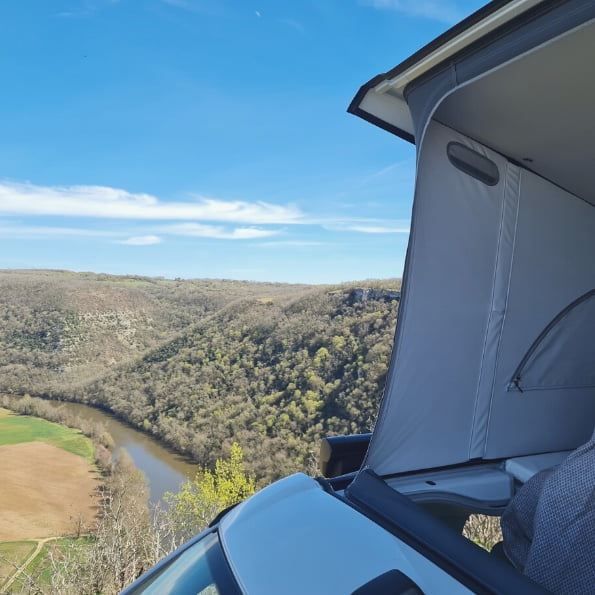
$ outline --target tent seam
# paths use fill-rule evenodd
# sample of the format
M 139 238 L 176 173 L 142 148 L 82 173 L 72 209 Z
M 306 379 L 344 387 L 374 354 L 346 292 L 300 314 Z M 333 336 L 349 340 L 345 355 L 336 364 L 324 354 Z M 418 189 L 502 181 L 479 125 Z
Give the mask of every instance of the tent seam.
M 480 393 L 487 353 L 487 347 L 495 309 L 494 305 L 497 280 L 501 257 L 502 239 L 503 235 L 507 193 L 510 182 L 510 177 L 508 174 L 508 162 L 506 165 L 506 175 L 503 186 L 501 205 L 497 247 L 492 279 L 492 288 L 490 298 L 490 304 L 487 322 L 485 329 L 482 353 L 476 387 L 471 430 L 468 447 L 468 458 L 472 458 L 473 447 L 478 433 L 476 426 L 480 397 Z
M 496 355 L 494 363 L 494 374 L 492 380 L 486 426 L 484 441 L 484 455 L 489 440 L 490 428 L 490 423 L 495 393 L 497 372 L 501 350 L 503 331 L 506 323 L 510 293 L 511 282 L 516 250 L 516 246 L 521 196 L 523 168 L 509 162 L 508 168 L 514 167 L 518 169 L 518 173 L 515 191 L 516 207 L 514 230 L 511 249 L 510 264 L 508 272 L 508 278 L 506 286 L 506 293 L 501 324 L 496 351 Z

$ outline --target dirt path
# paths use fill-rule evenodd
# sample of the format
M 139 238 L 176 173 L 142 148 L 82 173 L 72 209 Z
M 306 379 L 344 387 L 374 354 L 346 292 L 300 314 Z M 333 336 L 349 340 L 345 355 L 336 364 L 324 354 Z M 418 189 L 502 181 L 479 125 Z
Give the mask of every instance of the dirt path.
M 37 541 L 37 545 L 35 549 L 23 563 L 15 571 L 1 587 L 2 590 L 1 593 L 8 593 L 10 588 L 12 585 L 26 569 L 40 552 L 44 544 L 52 540 L 60 538 L 55 536 L 53 537 L 47 537 L 33 541 Z

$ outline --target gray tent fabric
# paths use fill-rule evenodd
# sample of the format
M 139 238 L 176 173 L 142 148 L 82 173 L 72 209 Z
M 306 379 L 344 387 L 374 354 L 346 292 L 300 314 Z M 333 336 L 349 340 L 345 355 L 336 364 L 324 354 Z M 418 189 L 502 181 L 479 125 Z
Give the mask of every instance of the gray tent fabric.
M 401 300 L 397 335 L 383 401 L 366 462 L 380 475 L 397 472 L 463 462 L 469 459 L 469 445 L 475 422 L 477 403 L 476 393 L 481 374 L 483 353 L 493 294 L 499 250 L 507 241 L 500 239 L 502 227 L 514 229 L 516 208 L 509 203 L 516 200 L 517 193 L 511 180 L 518 168 L 507 164 L 501 156 L 433 121 L 425 138 L 418 171 L 429 171 L 432 175 L 418 177 L 408 256 L 407 285 Z M 449 161 L 447 148 L 450 142 L 460 143 L 496 164 L 500 180 L 498 184 L 490 186 L 460 170 Z
M 592 115 L 595 84 L 588 83 L 585 97 L 584 73 L 589 71 L 595 30 L 595 22 L 589 21 L 534 50 L 462 85 L 456 81 L 450 94 L 435 105 L 424 120 L 422 131 L 416 123 L 417 175 L 411 229 L 393 354 L 381 407 L 365 463 L 382 475 L 456 464 L 479 459 L 490 460 L 575 449 L 591 435 L 595 421 L 595 302 L 580 304 L 545 337 L 522 370 L 521 383 L 515 383 L 522 362 L 549 323 L 568 306 L 595 288 L 595 200 L 577 192 L 595 187 L 595 171 L 591 166 L 595 120 Z M 478 155 L 476 160 L 491 162 L 496 175 L 493 185 L 451 159 L 449 146 Z M 551 67 L 566 74 L 553 99 Z M 419 84 L 429 92 L 440 86 L 440 74 Z M 413 91 L 408 99 L 413 116 L 419 99 Z
M 481 460 L 490 461 L 573 450 L 589 438 L 595 422 L 595 300 L 581 300 L 595 288 L 595 171 L 593 160 L 595 85 L 590 75 L 595 44 L 595 4 L 594 0 L 538 1 L 520 17 L 480 37 L 461 50 L 449 54 L 447 44 L 427 50 L 427 64 L 413 60 L 366 92 L 368 114 L 394 128 L 406 123 L 402 131 L 414 133 L 417 150 L 417 172 L 412 221 L 393 354 L 377 423 L 364 464 L 384 476 Z M 506 552 L 515 565 L 545 587 L 559 593 L 595 593 L 595 435 L 555 469 L 538 473 L 521 489 L 502 519 Z M 452 146 L 475 156 L 466 164 L 452 158 Z M 476 163 L 490 162 L 495 174 L 490 178 L 478 174 Z M 406 119 L 401 112 L 403 95 L 410 111 Z
M 394 349 L 381 408 L 365 463 L 381 475 L 456 464 L 475 459 L 498 459 L 574 449 L 590 437 L 595 421 L 595 391 L 583 383 L 593 364 L 579 365 L 578 355 L 595 358 L 595 337 L 590 317 L 595 321 L 595 303 L 585 302 L 561 321 L 554 334 L 562 339 L 563 351 L 548 336 L 538 352 L 539 358 L 526 369 L 526 380 L 532 383 L 531 389 L 523 392 L 509 389 L 522 360 L 541 333 L 562 310 L 595 287 L 595 207 L 483 145 L 439 123 L 431 121 L 420 148 L 412 225 Z M 451 163 L 447 150 L 455 142 L 496 164 L 499 182 L 490 186 Z
M 565 594 L 582 594 L 593 593 L 595 589 L 595 432 L 590 440 L 571 454 L 565 461 L 555 468 L 539 472 L 524 485 L 513 499 L 501 519 L 505 553 L 514 566 L 535 581 L 554 593 Z
M 464 52 L 448 61 L 444 65 L 419 81 L 414 81 L 405 89 L 405 96 L 412 115 L 416 145 L 423 136 L 425 129 L 436 107 L 450 91 L 514 59 L 555 38 L 595 17 L 595 6 L 591 0 L 571 0 L 542 12 L 524 27 L 513 27 L 504 35 L 495 36 L 491 43 L 486 43 L 472 52 Z M 469 118 L 470 112 L 466 111 L 464 116 Z
M 592 153 L 592 141 L 595 125 L 592 115 L 595 101 L 595 79 L 584 75 L 592 69 L 593 41 L 595 34 L 595 22 L 591 20 L 575 30 L 550 41 L 534 51 L 518 57 L 499 68 L 458 87 L 442 100 L 434 113 L 433 118 L 454 129 L 527 166 L 532 170 L 583 199 L 595 204 L 595 191 L 591 175 Z

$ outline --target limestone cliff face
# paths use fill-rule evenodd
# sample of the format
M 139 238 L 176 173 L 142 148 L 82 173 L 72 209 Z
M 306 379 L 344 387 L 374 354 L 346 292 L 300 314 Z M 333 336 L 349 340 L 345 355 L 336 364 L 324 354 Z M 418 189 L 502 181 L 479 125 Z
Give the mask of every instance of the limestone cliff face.
M 394 301 L 400 301 L 401 296 L 401 292 L 396 290 L 365 288 L 357 288 L 350 291 L 348 298 L 348 303 L 352 305 L 370 300 L 383 301 L 389 302 Z

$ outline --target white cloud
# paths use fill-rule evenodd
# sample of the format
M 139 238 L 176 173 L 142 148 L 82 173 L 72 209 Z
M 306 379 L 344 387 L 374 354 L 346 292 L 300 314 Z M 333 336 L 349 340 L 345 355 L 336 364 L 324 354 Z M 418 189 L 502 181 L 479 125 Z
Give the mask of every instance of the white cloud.
M 163 235 L 174 235 L 217 239 L 238 240 L 260 239 L 276 235 L 281 232 L 277 230 L 269 230 L 250 227 L 240 227 L 228 229 L 222 226 L 217 226 L 194 223 L 187 223 L 157 226 L 146 226 L 140 229 L 136 228 L 135 232 L 145 231 L 146 235 L 132 235 L 134 231 L 129 228 L 119 231 L 45 226 L 26 226 L 6 220 L 0 222 L 0 237 L 25 238 L 63 239 L 77 237 L 86 237 L 111 238 L 116 243 L 128 245 L 148 245 L 160 243 L 162 240 L 156 233 Z
M 256 10 L 255 13 L 255 14 L 259 19 L 262 16 L 260 12 L 261 11 Z
M 361 181 L 362 184 L 366 184 L 372 181 L 385 176 L 390 173 L 394 174 L 398 174 L 403 178 L 409 180 L 414 178 L 415 174 L 415 163 L 409 160 L 404 161 L 399 161 L 378 170 L 365 177 Z
M 278 230 L 267 230 L 249 227 L 241 227 L 229 230 L 226 229 L 222 226 L 217 226 L 194 223 L 182 223 L 184 224 L 169 225 L 161 228 L 160 232 L 176 235 L 219 239 L 238 240 L 255 239 L 267 237 L 278 234 Z
M 98 230 L 75 228 L 56 227 L 44 226 L 24 226 L 20 224 L 16 224 L 4 222 L 0 224 L 0 236 L 19 237 L 45 237 L 62 238 L 78 236 L 83 237 L 111 237 L 119 235 L 117 232 L 106 230 Z
M 394 223 L 376 222 L 368 222 L 357 223 L 359 222 L 325 225 L 324 227 L 331 231 L 347 231 L 370 234 L 406 234 L 410 233 L 410 226 L 408 222 L 404 222 L 402 221 Z
M 167 202 L 149 194 L 128 192 L 121 189 L 102 186 L 65 186 L 49 187 L 30 184 L 0 181 L 0 216 L 5 215 L 4 220 L 0 219 L 0 234 L 9 237 L 25 238 L 30 237 L 63 238 L 79 236 L 92 236 L 108 238 L 125 245 L 149 245 L 161 242 L 163 237 L 172 235 L 223 240 L 262 240 L 285 232 L 279 225 L 317 226 L 330 231 L 372 234 L 390 234 L 409 233 L 410 221 L 397 219 L 328 217 L 313 217 L 290 205 L 277 205 L 264 202 L 230 201 L 200 197 L 183 201 Z M 22 221 L 14 221 L 13 218 L 41 217 L 49 217 L 95 219 L 91 229 L 63 226 L 25 226 Z M 271 242 L 263 242 L 262 246 L 319 246 L 327 243 L 298 237 Z M 107 221 L 122 220 L 116 227 Z
M 0 213 L 14 215 L 72 216 L 98 218 L 142 220 L 202 220 L 249 224 L 280 224 L 299 223 L 303 215 L 297 207 L 290 205 L 277 205 L 264 202 L 228 201 L 198 196 L 183 202 L 164 202 L 153 196 L 142 193 L 131 193 L 121 189 L 102 186 L 73 186 L 47 187 L 24 183 L 2 182 L 0 186 Z
M 125 240 L 120 240 L 116 242 L 120 244 L 136 246 L 142 246 L 153 245 L 161 243 L 162 241 L 160 237 L 153 235 L 148 235 L 144 236 L 137 236 L 131 237 Z
M 468 14 L 459 8 L 456 4 L 447 0 L 360 0 L 361 4 L 384 10 L 391 10 L 413 16 L 426 18 L 439 21 L 448 24 L 453 24 L 458 22 Z
M 362 225 L 360 226 L 355 225 L 347 228 L 349 231 L 353 231 L 362 233 L 375 234 L 402 233 L 408 234 L 410 230 L 407 228 L 398 228 L 379 226 L 366 226 Z

